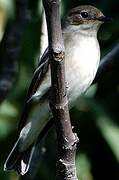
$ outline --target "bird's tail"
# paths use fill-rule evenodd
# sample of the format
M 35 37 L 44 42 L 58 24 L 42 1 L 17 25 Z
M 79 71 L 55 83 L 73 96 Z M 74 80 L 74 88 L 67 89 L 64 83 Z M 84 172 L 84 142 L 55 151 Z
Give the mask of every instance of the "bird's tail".
M 41 132 L 36 142 L 36 143 L 29 147 L 26 151 L 22 152 L 19 152 L 19 146 L 20 138 L 18 138 L 18 139 L 9 155 L 4 165 L 4 170 L 7 171 L 15 170 L 18 174 L 24 175 L 24 174 L 28 173 L 29 169 L 31 174 L 36 170 L 33 169 L 32 171 L 32 166 L 34 169 L 35 162 L 37 159 L 37 162 L 41 160 L 42 150 L 41 150 L 43 145 L 42 144 L 43 141 L 41 141 L 45 135 L 48 130 L 49 130 L 53 123 L 53 122 L 54 121 L 50 120 Z
M 4 170 L 7 171 L 15 170 L 18 174 L 24 175 L 28 170 L 30 165 L 33 154 L 35 150 L 35 145 L 34 145 L 24 152 L 23 153 L 19 152 L 18 147 L 19 147 L 19 143 L 20 139 L 18 139 L 9 155 L 4 165 Z

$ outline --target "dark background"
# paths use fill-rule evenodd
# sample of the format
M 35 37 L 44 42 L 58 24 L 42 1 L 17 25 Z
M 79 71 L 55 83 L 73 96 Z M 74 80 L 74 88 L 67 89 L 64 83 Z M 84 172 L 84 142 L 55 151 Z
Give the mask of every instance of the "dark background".
M 74 130 L 78 135 L 80 141 L 79 142 L 77 150 L 76 162 L 77 166 L 77 173 L 81 180 L 119 180 L 119 104 L 119 70 L 119 63 L 117 63 L 113 71 L 108 72 L 99 82 L 99 83 L 92 86 L 88 91 L 85 96 L 81 97 L 81 99 L 77 101 L 76 107 L 71 110 L 71 115 L 72 123 L 74 126 Z M 15 141 L 15 136 L 18 124 L 28 86 L 38 60 L 37 60 L 40 53 L 40 44 L 41 10 L 42 9 L 40 1 L 31 1 L 30 6 L 32 13 L 31 21 L 27 25 L 24 32 L 21 45 L 22 48 L 18 60 L 19 66 L 15 84 L 8 96 L 1 104 L 0 111 L 0 179 L 7 180 L 14 180 L 18 178 L 14 172 L 8 173 L 3 171 L 3 164 Z M 62 0 L 62 16 L 71 8 L 83 4 L 88 4 L 93 5 L 100 9 L 104 14 L 112 17 L 113 21 L 102 26 L 98 34 L 98 38 L 100 43 L 102 57 L 110 51 L 119 41 L 119 0 L 84 0 L 80 1 L 76 0 Z M 53 128 L 49 133 L 46 139 L 46 153 L 42 162 L 41 163 L 36 179 L 49 180 L 55 179 L 55 168 L 56 152 L 57 148 L 56 143 L 56 136 Z M 0 2 L 0 37 L 2 37 L 6 29 L 6 23 L 15 18 L 15 6 L 14 1 L 5 0 Z

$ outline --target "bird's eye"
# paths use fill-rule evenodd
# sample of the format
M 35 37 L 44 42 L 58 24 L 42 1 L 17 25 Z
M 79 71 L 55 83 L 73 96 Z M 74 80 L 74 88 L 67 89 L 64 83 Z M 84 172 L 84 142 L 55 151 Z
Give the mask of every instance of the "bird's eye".
M 83 11 L 79 14 L 81 14 L 82 18 L 87 18 L 89 16 L 88 13 L 89 12 Z

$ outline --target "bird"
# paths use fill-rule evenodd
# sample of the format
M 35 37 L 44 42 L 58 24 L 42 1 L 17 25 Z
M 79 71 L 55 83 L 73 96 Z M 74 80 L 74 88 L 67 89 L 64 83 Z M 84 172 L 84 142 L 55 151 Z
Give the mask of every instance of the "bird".
M 94 80 L 99 65 L 100 59 L 100 49 L 99 44 L 97 38 L 97 33 L 100 27 L 104 22 L 109 20 L 99 9 L 90 5 L 81 5 L 70 10 L 62 20 L 62 33 L 64 42 L 65 52 L 65 70 L 67 93 L 70 110 L 75 104 L 77 98 L 85 92 Z M 35 71 L 29 87 L 26 98 L 25 103 L 18 127 L 17 140 L 6 161 L 4 165 L 4 170 L 14 170 L 18 173 L 22 175 L 26 174 L 28 171 L 30 166 L 31 160 L 34 154 L 36 146 L 44 135 L 45 129 L 51 122 L 52 116 L 48 101 L 51 88 L 50 64 L 49 61 L 49 50 L 47 47 L 44 53 L 41 58 Z

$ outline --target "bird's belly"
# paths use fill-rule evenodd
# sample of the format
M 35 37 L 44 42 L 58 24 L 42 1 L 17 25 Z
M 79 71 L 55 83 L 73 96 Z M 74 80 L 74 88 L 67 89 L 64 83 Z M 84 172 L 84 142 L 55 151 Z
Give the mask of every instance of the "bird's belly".
M 69 75 L 68 78 L 66 78 L 67 86 L 68 98 L 70 107 L 72 107 L 74 105 L 75 101 L 80 95 L 84 93 L 91 84 L 94 78 L 94 75 L 90 74 L 89 74 L 86 76 L 80 76 L 83 74 L 79 74 L 79 77 L 78 74 L 72 75 L 70 73 L 70 80 L 67 80 L 69 79 Z
M 75 46 L 73 52 L 71 48 L 66 49 L 65 63 L 66 73 L 66 80 L 68 92 L 69 102 L 72 104 L 77 98 L 79 96 L 83 93 L 85 92 L 92 82 L 95 76 L 99 64 L 100 54 L 99 45 L 98 47 L 94 44 L 90 42 L 88 43 L 90 44 L 82 44 L 82 47 L 76 48 Z

